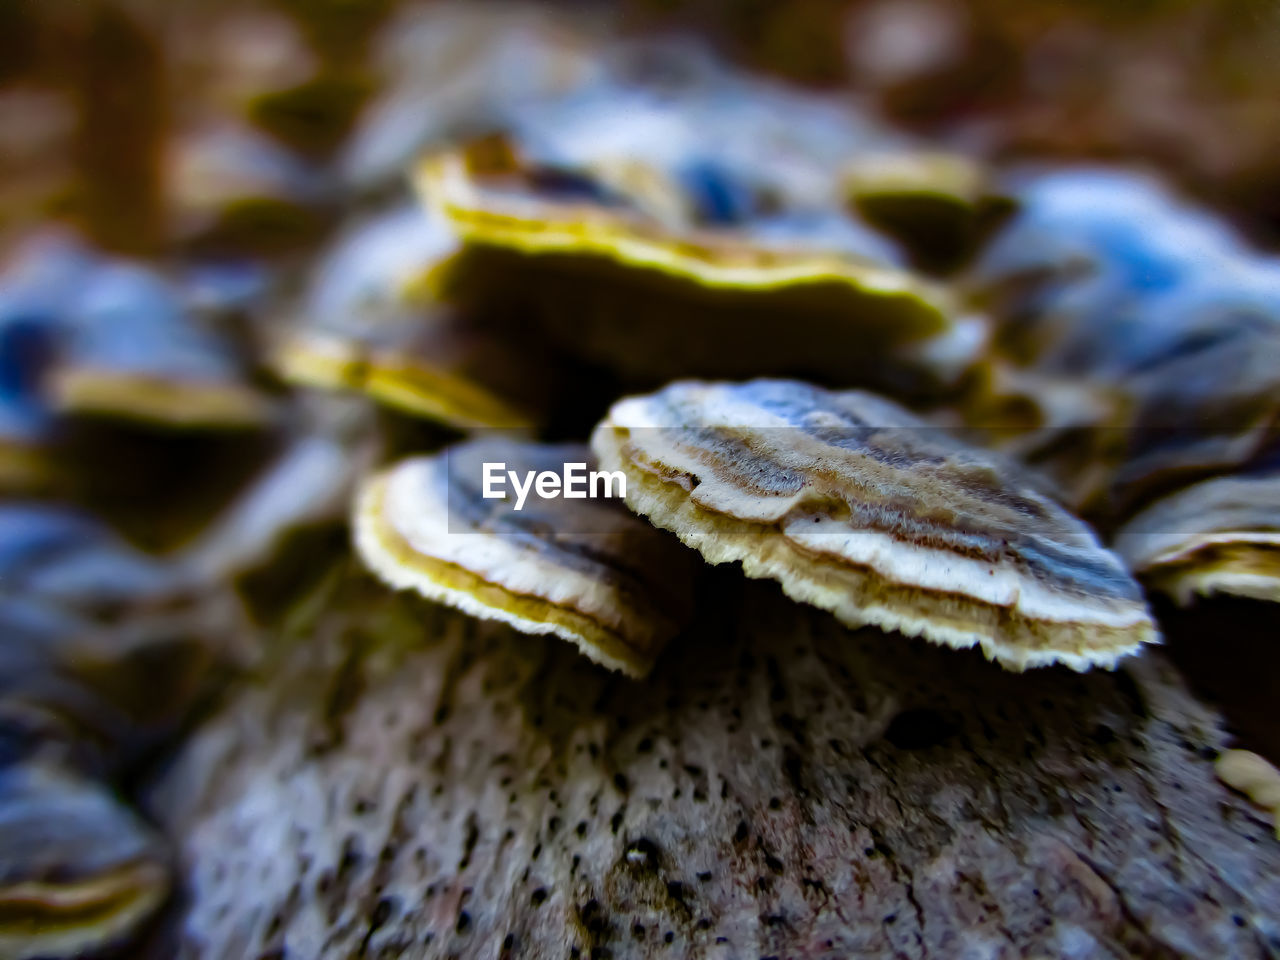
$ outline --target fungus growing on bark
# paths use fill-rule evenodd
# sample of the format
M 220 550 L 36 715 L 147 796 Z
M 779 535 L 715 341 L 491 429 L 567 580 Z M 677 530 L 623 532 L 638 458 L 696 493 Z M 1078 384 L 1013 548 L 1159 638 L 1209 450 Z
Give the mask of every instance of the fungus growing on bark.
M 1186 606 L 1198 595 L 1227 594 L 1280 603 L 1280 474 L 1274 473 L 1220 477 L 1192 485 L 1152 504 L 1123 526 L 1115 536 L 1115 548 L 1136 575 Z
M 675 383 L 652 395 L 628 398 L 616 403 L 593 436 L 593 448 L 603 468 L 627 473 L 627 504 L 663 529 L 670 529 L 712 563 L 740 561 L 748 576 L 777 579 L 790 596 L 832 611 L 848 625 L 872 624 L 956 647 L 980 646 L 987 656 L 1014 670 L 1060 662 L 1079 670 L 1111 665 L 1157 635 L 1137 584 L 1087 527 L 999 458 L 956 441 L 891 402 L 863 392 L 830 392 L 797 382 L 760 380 L 742 384 Z
M 0 866 L 0 955 L 17 960 L 56 956 L 77 956 L 123 941 L 157 910 L 168 896 L 170 885 L 168 851 L 161 839 L 103 786 L 33 761 L 7 765 L 0 773 L 0 842 L 6 854 Z
M 586 169 L 545 166 L 526 161 L 508 139 L 494 137 L 457 149 L 429 154 L 417 164 L 414 182 L 425 205 L 454 229 L 464 244 L 461 254 L 436 276 L 438 295 L 473 307 L 533 316 L 566 348 L 639 379 L 676 376 L 740 376 L 763 371 L 809 376 L 824 380 L 892 383 L 909 390 L 921 381 L 955 378 L 955 359 L 932 366 L 928 344 L 951 341 L 967 317 L 944 288 L 898 265 L 884 241 L 840 212 L 825 211 L 819 220 L 792 209 L 719 228 L 671 223 L 652 214 L 651 197 L 627 194 L 624 181 L 607 181 Z M 788 336 L 777 337 L 777 319 L 788 317 Z M 821 230 L 797 229 L 794 224 L 820 222 Z
M 527 633 L 554 634 L 573 643 L 593 661 L 637 677 L 646 674 L 665 643 L 681 628 L 691 610 L 692 556 L 673 541 L 628 513 L 622 506 L 584 488 L 582 493 L 550 496 L 539 480 L 538 497 L 497 499 L 486 496 L 486 463 L 532 478 L 534 473 L 566 473 L 571 465 L 592 470 L 589 450 L 575 445 L 547 446 L 499 440 L 477 440 L 453 446 L 438 455 L 406 459 L 368 480 L 358 494 L 354 520 L 356 547 L 366 566 L 394 588 L 409 589 L 482 618 L 501 620 Z
M 391 407 L 458 428 L 531 426 L 537 419 L 545 396 L 545 381 L 529 375 L 528 354 L 518 357 L 514 348 L 466 325 L 451 307 L 413 294 L 411 288 L 457 253 L 458 243 L 443 223 L 415 208 L 401 208 L 356 225 L 344 235 L 316 270 L 301 322 L 285 338 L 275 353 L 275 366 L 286 380 L 299 385 L 360 391 Z

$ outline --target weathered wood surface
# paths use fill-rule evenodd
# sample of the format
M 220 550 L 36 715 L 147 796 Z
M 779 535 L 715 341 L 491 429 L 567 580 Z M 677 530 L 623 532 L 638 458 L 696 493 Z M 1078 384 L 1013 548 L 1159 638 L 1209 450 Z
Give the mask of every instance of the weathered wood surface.
M 1254 957 L 1280 954 L 1280 848 L 1265 817 L 1215 780 L 1210 759 L 1225 740 L 1214 713 L 1193 699 L 1158 648 L 1114 673 L 1074 674 L 1058 668 L 1014 676 L 972 656 L 868 630 L 849 632 L 825 614 L 789 603 L 771 584 L 746 583 L 727 570 L 710 572 L 699 626 L 672 644 L 647 682 L 631 681 L 594 667 L 562 642 L 520 635 L 360 581 L 340 583 L 316 624 L 300 628 L 262 678 L 240 693 L 188 744 L 154 799 L 179 843 L 190 902 L 162 948 L 166 956 L 222 958 L 475 957 Z

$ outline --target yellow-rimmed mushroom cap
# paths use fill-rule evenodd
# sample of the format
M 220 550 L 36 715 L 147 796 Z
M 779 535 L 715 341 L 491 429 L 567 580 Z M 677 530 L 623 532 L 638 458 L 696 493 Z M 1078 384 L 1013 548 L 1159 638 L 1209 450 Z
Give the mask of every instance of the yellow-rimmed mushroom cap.
M 870 222 L 902 240 L 924 264 L 952 267 L 973 250 L 985 224 L 995 219 L 998 212 L 1012 205 L 997 198 L 986 171 L 975 159 L 961 154 L 935 151 L 902 149 L 891 151 L 869 151 L 854 158 L 843 171 L 842 184 L 850 203 Z
M 834 252 L 757 247 L 711 231 L 673 236 L 636 209 L 606 195 L 592 195 L 585 181 L 562 193 L 539 184 L 539 171 L 524 166 L 510 147 L 491 139 L 465 149 L 430 154 L 418 163 L 414 182 L 426 205 L 443 215 L 464 241 L 536 256 L 567 256 L 656 275 L 697 289 L 755 293 L 769 292 L 832 297 L 843 311 L 875 300 L 880 315 L 863 319 L 869 331 L 904 340 L 936 334 L 946 328 L 949 305 L 939 290 L 900 269 Z
M 113 946 L 131 934 L 163 904 L 170 890 L 168 854 L 160 838 L 111 796 L 107 788 L 32 760 L 10 765 L 0 773 L 0 835 L 5 853 L 0 869 L 0 956 L 22 960 L 26 958 L 83 956 Z
M 760 371 L 787 372 L 846 382 L 866 375 L 892 377 L 898 364 L 913 370 L 928 361 L 922 355 L 909 360 L 893 351 L 951 337 L 963 313 L 945 289 L 880 256 L 885 243 L 849 219 L 840 230 L 829 221 L 780 225 L 769 218 L 719 229 L 674 226 L 647 211 L 653 204 L 582 170 L 547 169 L 525 162 L 505 139 L 491 138 L 464 148 L 429 154 L 416 167 L 415 185 L 426 206 L 449 223 L 466 245 L 463 253 L 436 276 L 440 296 L 469 304 L 535 307 L 535 314 L 557 339 L 590 359 L 642 377 L 749 375 Z M 787 317 L 787 337 L 778 337 L 778 317 Z
M 229 343 L 214 330 L 205 327 L 185 309 L 178 287 L 142 264 L 120 261 L 101 264 L 87 277 L 65 320 L 65 351 L 49 374 L 47 388 L 56 408 L 64 413 L 135 420 L 164 428 L 241 429 L 262 426 L 271 416 L 271 403 L 250 382 Z
M 369 479 L 358 493 L 354 521 L 356 547 L 365 565 L 391 586 L 414 591 L 482 618 L 503 621 L 527 633 L 560 635 L 601 665 L 635 676 L 645 675 L 665 643 L 680 629 L 691 611 L 692 554 L 626 511 L 622 504 L 603 497 L 545 498 L 530 490 L 522 502 L 505 473 L 513 470 L 523 484 L 528 473 L 564 476 L 567 465 L 576 465 L 588 493 L 594 464 L 586 447 L 538 445 L 501 440 L 477 440 L 447 448 L 442 454 L 406 459 Z M 507 499 L 485 499 L 485 464 L 494 464 L 502 480 Z M 595 492 L 605 494 L 603 480 Z
M 471 328 L 448 306 L 414 294 L 413 287 L 457 252 L 458 242 L 440 220 L 414 207 L 394 210 L 351 228 L 318 266 L 300 323 L 284 337 L 274 353 L 274 365 L 283 379 L 296 385 L 335 390 L 356 390 L 398 410 L 458 428 L 521 428 L 533 425 L 539 418 L 547 381 L 529 371 L 527 352 L 521 356 L 495 337 Z
M 1076 669 L 1111 665 L 1157 635 L 1138 586 L 1087 527 L 990 454 L 963 446 L 889 401 L 861 392 L 831 392 L 793 381 L 760 380 L 742 384 L 675 383 L 654 394 L 620 400 L 596 429 L 592 446 L 603 468 L 627 474 L 627 503 L 658 526 L 672 531 L 712 563 L 740 561 L 748 576 L 777 579 L 790 596 L 830 610 L 849 625 L 872 624 L 959 648 L 980 645 L 986 655 L 1013 669 L 1062 662 Z
M 1136 575 L 1185 606 L 1198 595 L 1224 594 L 1280 602 L 1280 473 L 1218 478 L 1192 485 L 1153 504 L 1125 524 L 1116 534 L 1114 547 Z
M 265 398 L 244 383 L 171 379 L 165 376 L 89 367 L 56 370 L 51 376 L 51 392 L 59 409 L 69 413 L 142 421 L 153 425 L 177 428 L 246 428 L 260 426 L 268 417 L 270 408 Z
M 1277 839 L 1280 839 L 1280 771 L 1263 757 L 1248 750 L 1233 749 L 1224 751 L 1217 760 L 1215 766 L 1219 778 L 1230 787 L 1247 795 L 1255 804 L 1268 810 L 1274 815 Z

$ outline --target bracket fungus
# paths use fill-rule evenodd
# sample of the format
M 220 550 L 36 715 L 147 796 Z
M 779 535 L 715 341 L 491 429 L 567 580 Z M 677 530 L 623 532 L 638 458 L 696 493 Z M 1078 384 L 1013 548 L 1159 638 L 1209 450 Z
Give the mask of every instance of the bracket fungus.
M 185 311 L 177 288 L 143 266 L 109 262 L 92 272 L 65 321 L 66 351 L 51 374 L 50 389 L 57 407 L 64 412 L 138 420 L 154 425 L 188 428 L 241 428 L 261 425 L 269 415 L 268 401 L 245 380 L 232 351 L 213 331 L 201 329 Z
M 926 345 L 940 339 L 954 345 L 954 330 L 967 317 L 946 289 L 898 265 L 883 240 L 837 211 L 825 211 L 821 231 L 784 229 L 788 218 L 803 217 L 798 209 L 720 229 L 668 223 L 650 213 L 653 203 L 582 169 L 540 165 L 525 158 L 510 139 L 494 136 L 460 148 L 429 153 L 416 165 L 414 183 L 426 207 L 449 223 L 464 243 L 463 252 L 435 278 L 440 296 L 475 307 L 537 317 L 555 339 L 589 359 L 641 380 L 678 376 L 742 376 L 770 372 L 846 382 L 852 377 L 879 383 L 942 380 L 954 373 L 954 358 L 932 370 Z M 789 336 L 777 337 L 777 317 L 789 316 Z M 842 216 L 846 221 L 839 230 L 831 222 Z
M 1233 749 L 1225 751 L 1218 757 L 1215 766 L 1219 778 L 1230 787 L 1247 795 L 1256 804 L 1272 813 L 1275 819 L 1276 836 L 1280 840 L 1280 771 L 1263 757 L 1248 750 Z
M 1120 528 L 1114 539 L 1115 549 L 1139 577 L 1184 605 L 1199 595 L 1226 594 L 1280 603 L 1280 473 L 1270 472 L 1213 478 L 1183 489 L 1147 507 Z
M 185 290 L 146 264 L 103 256 L 68 234 L 34 234 L 14 253 L 0 281 L 0 357 L 4 360 L 6 406 L 22 416 L 27 427 L 38 426 L 58 412 L 131 419 L 180 428 L 258 426 L 268 416 L 268 403 L 247 381 L 231 347 L 215 328 L 203 326 L 184 300 Z
M 842 185 L 850 203 L 867 221 L 902 240 L 920 265 L 942 269 L 956 266 L 974 252 L 986 228 L 1006 212 L 1010 204 L 998 194 L 985 167 L 964 154 L 902 149 L 891 151 L 866 151 L 851 160 L 842 173 Z
M 302 386 L 360 391 L 393 408 L 462 429 L 529 427 L 539 418 L 546 382 L 529 375 L 528 354 L 522 357 L 492 336 L 468 326 L 452 307 L 412 293 L 412 288 L 456 253 L 458 244 L 443 222 L 414 207 L 393 210 L 350 228 L 317 267 L 299 325 L 287 334 L 275 353 L 274 364 L 284 380 Z
M 0 955 L 11 960 L 82 956 L 122 942 L 155 913 L 170 893 L 169 850 L 160 837 L 100 784 L 34 761 L 7 765 L 0 769 L 0 845 L 5 855 L 0 864 Z
M 0 513 L 0 797 L 0 957 L 17 959 L 97 955 L 132 938 L 169 897 L 173 865 L 167 841 L 132 810 L 115 782 L 129 778 L 191 720 L 195 708 L 226 675 L 247 630 L 235 600 L 211 580 L 196 584 L 161 561 L 136 552 L 91 518 L 60 507 L 10 505 Z
M 515 500 L 485 498 L 484 464 L 502 463 L 522 474 L 528 471 L 562 473 L 568 464 L 589 464 L 590 452 L 576 445 L 548 446 L 504 440 L 476 440 L 452 446 L 438 455 L 405 459 L 368 480 L 358 494 L 353 524 L 356 548 L 366 566 L 393 587 L 415 591 L 481 618 L 499 620 L 527 633 L 554 634 L 573 643 L 593 661 L 634 676 L 644 676 L 667 641 L 678 632 L 690 614 L 692 568 L 687 551 L 610 500 L 586 497 L 574 499 L 537 497 L 515 510 Z
M 229 121 L 194 128 L 172 139 L 164 160 L 164 178 L 175 240 L 194 248 L 252 250 L 259 253 L 287 250 L 305 243 L 321 226 L 334 194 L 324 175 L 313 168 L 309 162 L 246 124 Z
M 1117 558 L 1100 545 L 1090 530 L 997 457 L 956 442 L 891 402 L 863 392 L 831 392 L 793 381 L 759 380 L 741 384 L 678 382 L 652 395 L 627 398 L 615 404 L 593 435 L 592 447 L 604 469 L 626 472 L 628 505 L 702 553 L 712 563 L 740 561 L 747 576 L 775 578 L 791 596 L 829 610 L 848 625 L 872 624 L 955 647 L 980 646 L 987 656 L 1014 670 L 1060 662 L 1078 670 L 1110 665 L 1158 636 L 1139 589 Z
M 990 368 L 969 397 L 969 421 L 981 429 L 1003 418 L 992 411 L 1024 409 L 1031 436 L 1017 439 L 1026 459 L 1053 473 L 1076 507 L 1109 522 L 1121 522 L 1155 493 L 1247 465 L 1264 453 L 1280 416 L 1280 262 L 1252 250 L 1225 222 L 1185 202 L 1153 177 L 1129 171 L 1085 168 L 1042 171 L 1014 178 L 1011 192 L 1019 211 L 984 250 L 969 280 L 994 319 Z

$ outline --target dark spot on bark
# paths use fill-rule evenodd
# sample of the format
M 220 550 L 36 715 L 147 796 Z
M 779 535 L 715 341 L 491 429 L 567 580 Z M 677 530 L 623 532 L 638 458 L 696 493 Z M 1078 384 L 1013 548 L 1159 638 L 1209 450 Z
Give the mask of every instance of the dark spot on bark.
M 646 932 L 645 927 L 639 923 L 635 923 L 632 928 L 632 934 L 634 939 L 639 940 L 643 940 Z
M 1134 714 L 1141 719 L 1147 719 L 1149 715 L 1145 699 L 1142 694 L 1132 676 L 1128 671 L 1123 669 L 1116 672 L 1115 677 L 1115 684 L 1117 689 L 1128 701 Z
M 664 935 L 663 939 L 665 943 L 670 944 L 674 941 L 674 931 L 667 931 Z
M 1098 724 L 1089 736 L 1094 742 L 1100 746 L 1105 746 L 1114 743 L 1117 738 L 1113 729 L 1105 724 Z
M 703 872 L 697 873 L 697 879 L 701 882 L 709 882 L 712 878 L 712 872 Z
M 749 829 L 745 820 L 740 820 L 735 831 L 734 838 L 734 842 L 739 843 L 743 842 L 749 837 Z
M 548 893 L 545 888 L 539 887 L 532 892 L 530 899 L 533 906 L 536 907 L 540 906 L 548 898 Z
M 344 841 L 337 872 L 337 881 L 342 882 L 358 866 L 362 858 L 356 844 L 355 836 L 347 836 Z
M 637 744 L 636 751 L 642 754 L 651 752 L 653 748 L 653 742 L 651 738 L 645 737 Z
M 894 717 L 885 733 L 885 739 L 898 749 L 909 750 L 925 749 L 942 743 L 957 732 L 958 726 L 953 720 L 932 709 L 915 709 L 905 711 Z
M 458 917 L 455 928 L 456 933 L 461 934 L 465 934 L 469 931 L 471 924 L 470 914 L 463 910 Z
M 607 927 L 607 920 L 597 899 L 591 899 L 578 908 L 579 919 L 584 928 L 597 936 L 604 932 Z
M 628 792 L 629 784 L 626 776 L 619 772 L 614 775 L 613 782 L 616 788 L 620 792 L 624 793 Z
M 469 865 L 478 840 L 478 825 L 474 812 L 468 814 L 465 824 L 465 832 L 463 850 L 458 866 L 459 871 L 466 870 Z

